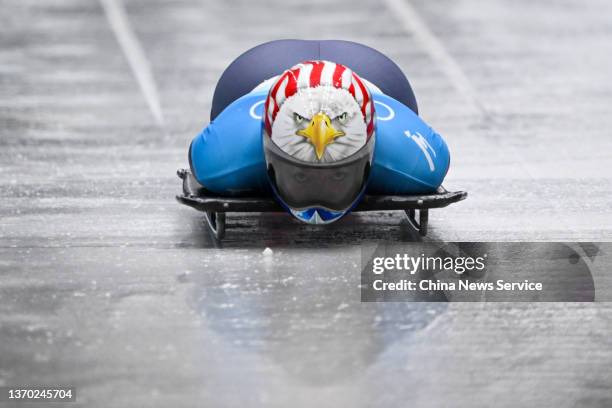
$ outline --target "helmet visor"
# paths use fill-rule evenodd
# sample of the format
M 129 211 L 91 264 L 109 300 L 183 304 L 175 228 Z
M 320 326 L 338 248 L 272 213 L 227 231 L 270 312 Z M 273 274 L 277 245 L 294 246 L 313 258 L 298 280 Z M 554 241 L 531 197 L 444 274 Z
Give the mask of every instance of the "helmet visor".
M 283 151 L 272 141 L 267 136 L 264 140 L 269 178 L 279 196 L 287 206 L 294 210 L 299 210 L 314 207 L 319 207 L 337 211 L 344 211 L 349 209 L 360 194 L 368 178 L 373 148 L 374 138 L 370 139 L 360 150 L 348 158 L 332 163 L 310 163 L 295 159 Z

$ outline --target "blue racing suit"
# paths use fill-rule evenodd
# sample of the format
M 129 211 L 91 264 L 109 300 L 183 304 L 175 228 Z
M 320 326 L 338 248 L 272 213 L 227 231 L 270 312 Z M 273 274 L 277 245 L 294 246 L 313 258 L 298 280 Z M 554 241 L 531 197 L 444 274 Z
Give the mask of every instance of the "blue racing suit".
M 257 90 L 238 98 L 222 110 L 192 142 L 189 155 L 192 171 L 197 180 L 207 189 L 217 194 L 230 196 L 249 195 L 269 195 L 271 191 L 267 177 L 262 137 L 262 114 L 268 90 Z M 376 122 L 375 145 L 372 167 L 366 193 L 376 195 L 402 195 L 434 192 L 442 182 L 448 170 L 450 160 L 449 151 L 445 141 L 412 110 L 390 96 L 372 91 L 377 118 Z

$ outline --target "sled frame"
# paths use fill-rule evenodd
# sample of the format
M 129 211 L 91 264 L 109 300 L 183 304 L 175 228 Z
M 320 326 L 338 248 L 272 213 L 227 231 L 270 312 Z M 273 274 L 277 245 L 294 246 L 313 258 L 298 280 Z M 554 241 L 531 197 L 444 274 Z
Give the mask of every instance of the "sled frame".
M 226 230 L 226 214 L 233 212 L 255 213 L 266 212 L 285 212 L 282 206 L 271 197 L 223 197 L 209 191 L 199 184 L 190 171 L 186 169 L 179 169 L 176 174 L 183 180 L 183 194 L 175 196 L 180 203 L 204 212 L 206 225 L 212 235 L 216 240 L 220 241 L 224 238 Z M 360 203 L 351 212 L 400 210 L 404 212 L 411 227 L 423 237 L 427 235 L 429 220 L 429 210 L 435 208 L 442 208 L 467 198 L 467 191 L 448 191 L 441 186 L 435 193 L 422 195 L 365 195 Z

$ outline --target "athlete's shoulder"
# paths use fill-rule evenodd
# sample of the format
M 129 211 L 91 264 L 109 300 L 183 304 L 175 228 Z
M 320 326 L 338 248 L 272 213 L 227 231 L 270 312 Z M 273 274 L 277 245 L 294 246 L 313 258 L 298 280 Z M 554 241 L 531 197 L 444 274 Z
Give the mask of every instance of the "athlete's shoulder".
M 373 93 L 372 96 L 375 106 L 377 122 L 378 126 L 390 127 L 394 128 L 408 125 L 422 130 L 429 127 L 426 122 L 407 106 L 393 98 L 382 93 Z
M 448 148 L 443 138 L 437 133 L 422 119 L 418 115 L 405 105 L 391 97 L 377 93 L 373 95 L 376 112 L 376 145 L 369 192 L 379 194 L 408 194 L 423 193 L 434 191 L 441 183 L 448 169 L 450 158 Z
M 208 189 L 215 192 L 225 194 L 235 194 L 241 192 L 259 192 L 264 190 L 267 182 L 261 139 L 263 106 L 267 92 L 252 92 L 238 99 L 224 109 L 199 135 L 195 137 L 191 145 L 190 156 L 192 171 L 197 180 Z
M 239 98 L 226 107 L 211 123 L 215 125 L 232 125 L 243 126 L 248 124 L 251 122 L 260 124 L 262 117 L 265 100 L 267 95 L 267 91 L 259 90 L 255 90 Z M 236 122 L 239 118 L 240 122 Z

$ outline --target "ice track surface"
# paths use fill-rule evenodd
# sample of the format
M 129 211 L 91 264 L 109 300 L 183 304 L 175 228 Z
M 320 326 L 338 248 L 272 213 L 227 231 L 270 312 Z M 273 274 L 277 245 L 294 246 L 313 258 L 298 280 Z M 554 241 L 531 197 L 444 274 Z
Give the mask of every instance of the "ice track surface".
M 604 241 L 612 240 L 612 81 L 611 3 L 604 1 L 384 1 L 244 2 L 80 0 L 52 1 L 0 1 L 0 385 L 65 384 L 77 386 L 78 407 L 244 407 L 443 407 L 612 407 L 612 307 L 608 304 L 360 304 L 359 299 L 360 244 L 383 240 L 408 241 L 418 239 L 399 212 L 352 216 L 324 229 L 301 225 L 284 215 L 229 215 L 227 236 L 221 247 L 213 242 L 202 224 L 202 214 L 174 202 L 181 185 L 174 172 L 187 164 L 187 143 L 206 124 L 214 86 L 223 69 L 241 52 L 261 42 L 279 38 L 338 38 L 363 42 L 391 56 L 407 74 L 415 90 L 422 116 L 446 137 L 452 152 L 451 170 L 445 184 L 449 190 L 469 190 L 468 200 L 430 213 L 429 240 Z M 273 248 L 272 256 L 261 255 L 265 247 Z

